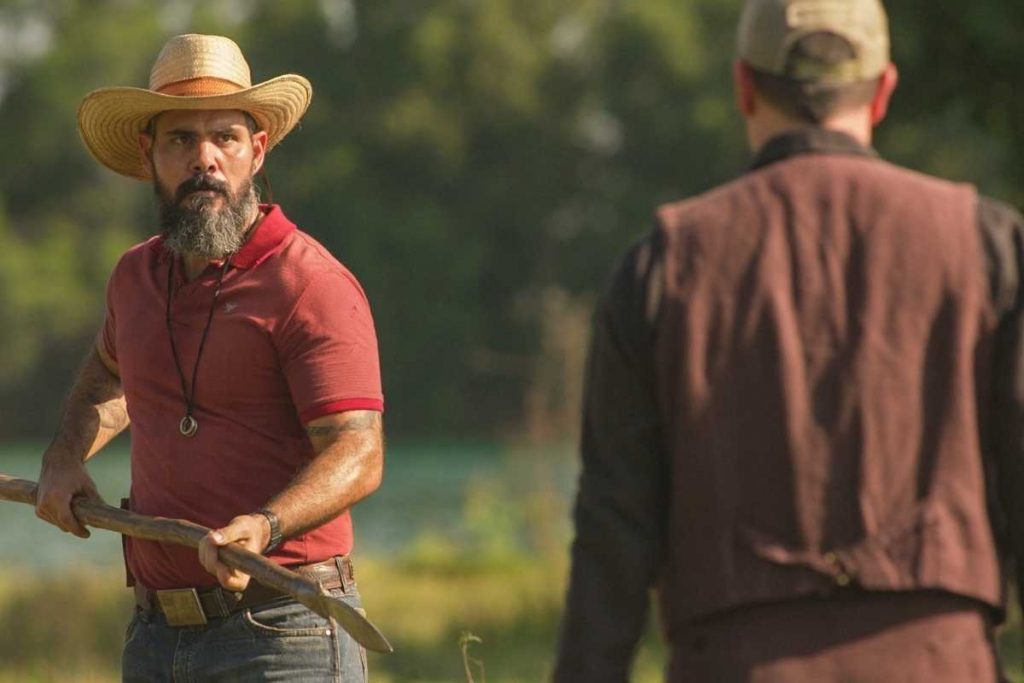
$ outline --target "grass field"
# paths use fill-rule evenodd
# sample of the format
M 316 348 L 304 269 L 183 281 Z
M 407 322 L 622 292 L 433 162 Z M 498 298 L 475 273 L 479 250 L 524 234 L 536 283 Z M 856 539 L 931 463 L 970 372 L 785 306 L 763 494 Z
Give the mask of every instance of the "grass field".
M 486 678 L 473 666 L 475 683 L 531 683 L 547 680 L 550 671 L 563 589 L 564 566 L 544 562 L 470 565 L 448 562 L 424 552 L 419 558 L 387 563 L 364 560 L 356 571 L 370 616 L 395 644 L 394 655 L 370 655 L 371 679 L 376 683 L 460 683 L 466 680 L 459 640 L 467 631 L 483 641 L 470 644 L 469 656 L 484 663 Z M 0 578 L 0 683 L 103 683 L 119 680 L 119 655 L 122 635 L 131 606 L 129 595 L 117 575 L 84 572 L 55 579 L 10 574 Z M 665 654 L 652 632 L 645 640 L 632 680 L 638 683 L 658 682 Z M 1020 672 L 1020 620 L 1015 616 L 1014 625 L 1002 633 L 1003 650 L 1014 673 Z
M 371 678 L 375 683 L 426 682 L 448 683 L 466 681 L 459 638 L 468 631 L 483 641 L 470 645 L 469 656 L 484 663 L 487 683 L 545 681 L 551 666 L 563 587 L 564 568 L 547 563 L 511 564 L 456 568 L 454 564 L 433 559 L 421 562 L 409 560 L 396 563 L 364 561 L 357 567 L 358 579 L 370 616 L 396 646 L 394 655 L 370 655 Z M 86 572 L 54 580 L 24 575 L 8 575 L 0 579 L 0 681 L 14 683 L 119 681 L 119 652 L 131 602 L 120 576 Z M 635 681 L 657 682 L 662 656 L 656 642 L 644 647 Z M 473 668 L 477 683 L 483 680 Z

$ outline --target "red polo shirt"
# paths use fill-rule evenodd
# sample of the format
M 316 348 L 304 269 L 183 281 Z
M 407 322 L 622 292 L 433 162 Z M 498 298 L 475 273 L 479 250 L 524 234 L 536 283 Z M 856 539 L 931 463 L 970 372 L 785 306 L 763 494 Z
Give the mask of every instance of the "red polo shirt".
M 118 364 L 131 421 L 131 507 L 139 513 L 191 520 L 209 527 L 221 527 L 236 515 L 252 512 L 285 487 L 314 454 L 302 424 L 326 414 L 358 409 L 383 410 L 376 336 L 367 299 L 355 277 L 311 237 L 296 229 L 277 206 L 264 206 L 266 216 L 232 262 L 225 275 L 199 368 L 195 391 L 197 433 L 189 439 L 178 431 L 186 406 L 172 354 L 165 319 L 168 271 L 173 257 L 157 237 L 128 250 L 116 267 L 108 284 L 106 320 L 100 342 Z M 189 383 L 221 268 L 211 265 L 194 281 L 186 283 L 181 262 L 176 260 L 171 301 L 172 329 L 185 379 Z M 138 582 L 152 589 L 213 585 L 217 581 L 201 567 L 193 548 L 130 539 L 127 546 L 127 565 Z M 282 565 L 314 562 L 351 551 L 354 532 L 347 512 L 323 526 L 286 542 L 271 556 Z

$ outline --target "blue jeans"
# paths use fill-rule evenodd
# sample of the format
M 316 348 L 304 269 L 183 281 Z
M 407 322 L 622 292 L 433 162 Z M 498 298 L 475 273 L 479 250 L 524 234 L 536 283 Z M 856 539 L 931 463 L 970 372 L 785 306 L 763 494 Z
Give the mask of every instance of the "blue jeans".
M 205 626 L 187 627 L 169 627 L 162 613 L 137 610 L 127 629 L 122 659 L 122 678 L 125 683 L 210 683 L 287 681 L 293 683 L 317 683 L 326 682 L 365 683 L 367 676 L 365 651 L 344 631 L 290 598 L 285 598 L 238 612 L 228 617 L 211 619 Z M 358 591 L 353 586 L 347 595 L 339 589 L 331 592 L 355 608 L 361 607 Z

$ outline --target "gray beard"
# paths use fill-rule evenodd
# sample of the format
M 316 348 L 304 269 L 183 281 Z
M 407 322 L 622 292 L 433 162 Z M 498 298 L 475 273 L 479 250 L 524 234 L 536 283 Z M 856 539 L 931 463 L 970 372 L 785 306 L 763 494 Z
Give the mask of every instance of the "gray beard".
M 182 184 L 172 198 L 162 189 L 158 180 L 154 177 L 154 186 L 158 200 L 159 220 L 164 244 L 175 253 L 198 255 L 211 260 L 216 260 L 237 252 L 244 242 L 249 223 L 254 215 L 258 202 L 252 180 L 248 180 L 233 194 L 226 184 L 216 180 L 200 176 Z M 226 200 L 220 210 L 214 207 L 216 198 L 191 194 L 192 189 L 216 189 Z

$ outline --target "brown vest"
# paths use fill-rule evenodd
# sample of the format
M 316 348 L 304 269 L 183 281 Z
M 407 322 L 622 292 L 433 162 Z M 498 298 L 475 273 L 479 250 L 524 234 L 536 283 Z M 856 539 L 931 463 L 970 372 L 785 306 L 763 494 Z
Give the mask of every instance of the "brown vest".
M 1000 607 L 1003 583 L 987 509 L 978 396 L 988 396 L 988 350 L 996 322 L 987 288 L 974 189 L 919 175 L 870 158 L 806 154 L 775 164 L 701 197 L 661 208 L 658 215 L 665 246 L 665 303 L 655 327 L 657 382 L 671 461 L 672 492 L 669 517 L 669 557 L 660 588 L 670 631 L 685 621 L 745 605 L 857 588 L 884 590 L 942 589 Z

